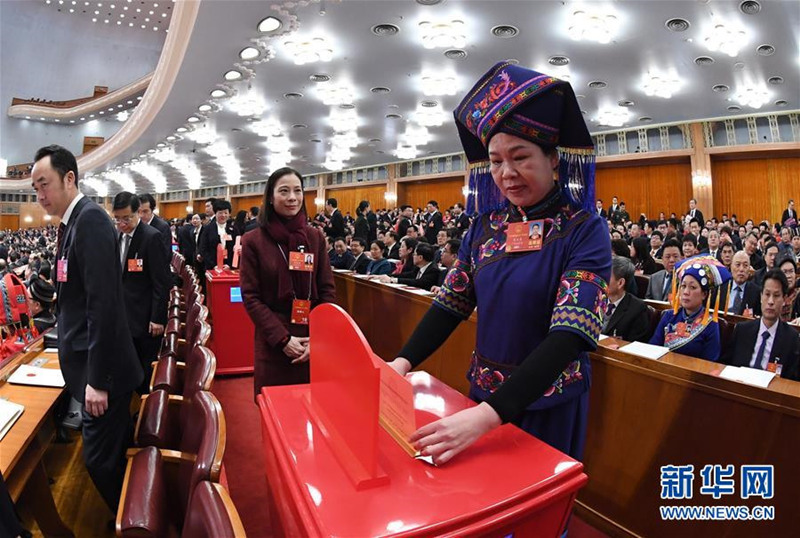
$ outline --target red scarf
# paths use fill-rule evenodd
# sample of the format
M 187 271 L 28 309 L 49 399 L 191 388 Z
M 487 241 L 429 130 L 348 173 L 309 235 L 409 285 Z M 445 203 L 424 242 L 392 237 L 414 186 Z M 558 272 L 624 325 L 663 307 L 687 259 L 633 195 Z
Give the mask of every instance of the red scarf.
M 288 267 L 289 252 L 298 251 L 301 245 L 306 253 L 311 253 L 311 248 L 308 237 L 308 228 L 306 212 L 302 209 L 296 216 L 288 219 L 277 215 L 274 211 L 270 212 L 268 219 L 262 226 L 266 233 L 274 239 L 286 258 L 285 262 Z M 317 298 L 315 278 L 319 261 L 315 260 L 315 271 L 311 273 L 300 271 L 289 271 L 291 278 L 286 279 L 283 272 L 278 272 L 278 298 L 282 301 L 288 301 L 294 298 L 305 300 L 309 298 L 309 288 L 312 302 Z

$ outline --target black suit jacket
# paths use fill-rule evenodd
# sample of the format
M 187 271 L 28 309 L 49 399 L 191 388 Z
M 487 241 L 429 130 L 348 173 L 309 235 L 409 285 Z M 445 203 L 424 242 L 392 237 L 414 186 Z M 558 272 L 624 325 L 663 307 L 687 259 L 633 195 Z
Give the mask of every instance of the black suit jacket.
M 254 218 L 246 222 L 244 232 L 246 233 L 250 231 L 259 227 L 258 219 Z
M 626 293 L 613 313 L 608 323 L 602 332 L 607 335 L 618 337 L 627 341 L 631 341 L 648 342 L 650 338 L 650 326 L 649 317 L 646 304 L 642 300 L 630 293 Z
M 597 212 L 597 208 L 595 208 L 595 212 L 603 218 L 606 219 L 608 218 L 608 214 L 606 210 L 605 209 L 601 209 L 600 212 Z
M 68 389 L 76 400 L 83 403 L 87 383 L 96 389 L 108 391 L 110 398 L 130 392 L 142 382 L 143 374 L 130 333 L 124 308 L 119 249 L 116 231 L 105 211 L 85 196 L 76 205 L 68 221 L 56 259 L 67 261 L 67 282 L 56 282 L 57 299 L 58 341 L 60 366 Z
M 438 284 L 439 276 L 440 271 L 436 265 L 431 263 L 420 278 L 416 278 L 419 272 L 419 268 L 415 267 L 413 271 L 401 273 L 397 278 L 399 284 L 418 287 L 429 291 L 431 287 Z
M 338 237 L 345 237 L 345 229 L 344 218 L 340 210 L 336 209 L 329 218 L 330 222 L 324 228 L 326 235 L 334 239 Z
M 185 224 L 179 228 L 177 232 L 178 244 L 178 251 L 182 254 L 189 264 L 193 263 L 196 247 L 194 236 L 194 227 L 190 224 Z
M 791 218 L 795 219 L 796 222 L 797 220 L 797 214 L 796 210 L 793 210 L 791 214 L 790 213 L 788 208 L 783 211 L 782 216 L 780 221 L 782 225 L 788 220 Z
M 376 214 L 374 212 L 370 211 L 366 216 L 369 226 L 369 231 L 368 235 L 366 239 L 371 242 L 376 241 L 377 237 L 378 222 Z
M 199 238 L 199 253 L 203 258 L 203 263 L 204 269 L 209 270 L 215 268 L 217 261 L 217 247 L 221 239 L 218 232 L 216 219 L 204 226 Z M 225 227 L 226 232 L 232 239 L 226 242 L 226 255 L 223 263 L 227 265 L 231 266 L 233 258 L 233 248 L 235 244 L 236 238 L 233 228 L 233 222 L 228 220 Z
M 166 326 L 167 316 L 167 300 L 171 277 L 163 252 L 160 233 L 154 228 L 141 223 L 135 230 L 129 245 L 125 263 L 122 269 L 122 279 L 124 294 L 124 299 L 130 331 L 133 339 L 149 336 L 149 322 Z M 127 260 L 138 259 L 142 260 L 142 271 L 129 271 Z
M 468 229 L 470 224 L 469 217 L 463 212 L 455 219 L 455 226 L 459 233 L 459 237 L 460 239 Z
M 369 240 L 370 227 L 366 217 L 360 215 L 356 220 L 354 226 L 354 236 L 352 237 L 357 237 L 367 241 Z
M 154 215 L 149 225 L 156 229 L 161 235 L 160 239 L 166 255 L 167 264 L 171 260 L 172 244 L 172 238 L 170 226 L 165 220 L 156 215 Z
M 368 255 L 364 252 L 352 262 L 348 269 L 352 270 L 359 274 L 367 274 L 367 267 L 371 260 Z
M 697 219 L 699 223 L 701 228 L 704 226 L 706 222 L 704 218 L 703 213 L 699 209 L 695 209 L 695 215 L 691 218 L 695 218 Z M 691 215 L 691 210 L 686 214 Z
M 745 282 L 745 288 L 743 294 L 742 308 L 737 311 L 732 313 L 739 315 L 743 313 L 745 309 L 752 309 L 754 316 L 761 316 L 761 305 L 760 301 L 761 289 L 752 280 Z M 728 286 L 727 284 L 720 290 L 720 310 L 727 311 L 728 299 Z M 713 291 L 711 299 L 712 308 L 716 301 L 716 291 Z M 735 289 L 736 283 L 731 281 L 731 292 Z
M 779 321 L 769 358 L 769 362 L 774 362 L 777 358 L 782 366 L 781 377 L 798 380 L 798 366 L 800 362 L 800 336 L 797 331 L 784 322 Z M 732 339 L 722 357 L 722 362 L 726 364 L 749 367 L 756 346 L 760 324 L 760 320 L 752 320 L 750 321 L 737 323 L 734 328 Z
M 399 243 L 397 242 L 389 248 L 387 245 L 384 255 L 385 258 L 399 260 Z
M 408 230 L 413 224 L 410 219 L 404 217 L 400 217 L 397 228 L 397 233 L 401 239 L 408 234 Z
M 443 220 L 441 212 L 437 211 L 428 217 L 425 227 L 425 236 L 428 242 L 432 245 L 436 245 L 436 236 L 443 226 Z

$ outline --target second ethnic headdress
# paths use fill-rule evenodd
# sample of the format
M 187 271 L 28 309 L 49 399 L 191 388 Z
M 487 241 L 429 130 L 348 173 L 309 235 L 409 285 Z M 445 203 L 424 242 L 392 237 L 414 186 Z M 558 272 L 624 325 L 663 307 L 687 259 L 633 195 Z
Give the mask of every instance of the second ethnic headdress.
M 702 320 L 702 325 L 708 324 L 709 320 L 718 321 L 719 304 L 722 287 L 731 281 L 732 276 L 728 269 L 714 257 L 706 254 L 691 257 L 681 261 L 675 267 L 675 276 L 672 280 L 672 292 L 673 310 L 676 314 L 680 307 L 680 299 L 677 290 L 678 283 L 682 281 L 685 276 L 691 276 L 696 279 L 702 290 L 707 291 L 708 295 Z M 717 295 L 712 315 L 711 311 L 711 301 L 712 295 Z M 718 290 L 716 294 L 711 293 L 714 289 Z

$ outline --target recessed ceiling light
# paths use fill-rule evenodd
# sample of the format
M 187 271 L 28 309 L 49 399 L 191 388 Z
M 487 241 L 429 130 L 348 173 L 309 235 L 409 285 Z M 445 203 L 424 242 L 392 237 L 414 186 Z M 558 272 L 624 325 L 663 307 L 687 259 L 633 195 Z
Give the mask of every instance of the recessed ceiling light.
M 369 90 L 373 93 L 378 94 L 383 94 L 390 93 L 391 89 L 387 87 L 374 87 Z
M 712 91 L 720 93 L 729 91 L 730 87 L 724 84 L 717 84 L 712 87 Z
M 309 140 L 309 141 L 313 143 L 321 143 L 322 141 L 322 140 L 317 138 L 313 138 Z
M 298 124 L 294 124 L 293 123 L 292 128 L 299 129 L 304 129 L 309 127 L 305 124 L 299 123 Z
M 104 114 L 104 111 L 99 111 L 99 114 L 102 115 Z
M 373 34 L 384 37 L 387 36 L 392 36 L 397 34 L 400 32 L 400 28 L 394 24 L 386 23 L 374 25 L 371 30 Z
M 234 81 L 238 80 L 242 78 L 242 75 L 240 71 L 236 70 L 228 70 L 230 71 L 226 72 L 224 76 L 225 80 L 230 81 Z
M 747 15 L 753 15 L 759 13 L 761 9 L 761 6 L 759 2 L 755 0 L 745 0 L 740 3 L 739 8 L 741 12 Z
M 180 127 L 176 129 L 176 132 L 180 133 L 184 133 L 188 131 L 189 130 L 185 127 Z
M 164 143 L 159 143 L 158 142 L 157 147 L 160 148 L 166 147 L 166 144 Z
M 768 83 L 774 85 L 780 85 L 784 83 L 784 81 L 783 77 L 779 76 L 773 76 L 768 79 Z
M 284 98 L 292 100 L 300 99 L 304 95 L 298 92 L 288 92 L 284 94 Z
M 788 102 L 789 101 L 783 100 L 778 100 L 773 103 L 777 106 L 784 107 L 782 106 L 787 106 Z
M 199 106 L 198 109 L 201 112 L 206 112 L 211 111 L 213 107 L 211 105 L 207 104 L 203 104 Z
M 200 118 L 199 118 L 195 116 L 191 116 L 186 120 L 190 123 L 196 123 L 200 121 Z
M 349 110 L 354 109 L 355 107 L 355 105 L 350 103 L 343 103 L 345 104 L 340 104 L 339 107 L 340 109 Z
M 570 61 L 567 56 L 559 55 L 553 55 L 548 60 L 548 64 L 556 66 L 564 66 L 568 65 Z
M 643 116 L 637 119 L 640 122 L 650 122 L 652 121 L 652 117 L 647 116 Z
M 709 65 L 714 63 L 714 59 L 710 57 L 706 56 L 701 56 L 694 59 L 694 62 L 698 65 L 702 66 Z
M 239 55 L 242 60 L 252 60 L 259 57 L 261 53 L 259 49 L 254 47 L 246 47 L 240 51 Z
M 766 56 L 770 56 L 774 54 L 775 50 L 774 46 L 767 44 L 763 44 L 756 48 L 757 55 Z
M 313 74 L 309 76 L 309 80 L 313 82 L 325 82 L 330 80 L 331 78 L 329 75 L 320 73 L 321 74 Z
M 607 83 L 604 81 L 592 81 L 587 84 L 588 88 L 597 89 L 603 89 L 607 87 Z
M 419 104 L 423 107 L 430 108 L 438 106 L 438 102 L 429 100 L 427 101 L 423 101 Z
M 227 96 L 227 94 L 224 90 L 220 89 L 216 89 L 212 91 L 211 91 L 210 95 L 214 98 L 219 98 Z
M 467 51 L 460 49 L 451 49 L 444 52 L 444 56 L 449 59 L 456 60 L 460 60 L 465 59 L 468 55 Z
M 177 140 L 177 137 L 176 137 L 172 135 L 166 137 L 166 140 L 170 141 L 174 141 Z
M 519 29 L 514 26 L 510 25 L 499 25 L 491 28 L 491 34 L 496 37 L 503 38 L 513 38 L 519 34 Z
M 257 28 L 259 32 L 264 33 L 272 32 L 278 29 L 282 26 L 282 22 L 278 19 L 274 17 L 270 16 L 260 21 Z
M 385 118 L 390 119 L 400 119 L 403 117 L 399 114 L 395 113 L 388 113 L 390 114 L 386 114 Z
M 683 32 L 689 29 L 690 25 L 689 21 L 681 18 L 673 18 L 665 21 L 665 27 L 669 30 L 675 32 Z
M 619 101 L 618 102 L 618 106 L 623 107 L 633 107 L 635 103 L 631 100 L 624 99 Z
M 737 105 L 731 105 L 727 107 L 728 112 L 729 111 L 740 111 L 741 109 L 741 107 Z

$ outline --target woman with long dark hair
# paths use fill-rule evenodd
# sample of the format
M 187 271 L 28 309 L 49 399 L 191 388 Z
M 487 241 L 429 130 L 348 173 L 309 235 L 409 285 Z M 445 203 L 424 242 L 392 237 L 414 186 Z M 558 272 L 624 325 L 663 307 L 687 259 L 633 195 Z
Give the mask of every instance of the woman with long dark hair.
M 296 170 L 286 167 L 274 171 L 268 180 L 258 218 L 260 227 L 243 236 L 240 278 L 243 302 L 255 326 L 255 353 L 254 380 L 256 396 L 262 386 L 309 383 L 309 370 L 308 313 L 320 303 L 333 302 L 335 298 L 335 288 L 324 236 L 320 231 L 308 225 L 303 196 L 303 178 Z
M 247 212 L 243 210 L 239 210 L 235 218 L 233 223 L 233 227 L 234 231 L 237 236 L 244 234 L 246 230 L 246 220 Z
M 650 241 L 645 237 L 636 237 L 631 244 L 631 258 L 637 271 L 641 271 L 645 275 L 650 275 L 656 272 L 658 269 L 657 265 L 650 252 Z
M 354 237 L 357 237 L 367 241 L 370 234 L 370 227 L 367 219 L 367 215 L 370 205 L 368 201 L 362 200 L 357 207 L 356 211 L 357 217 L 354 224 Z

